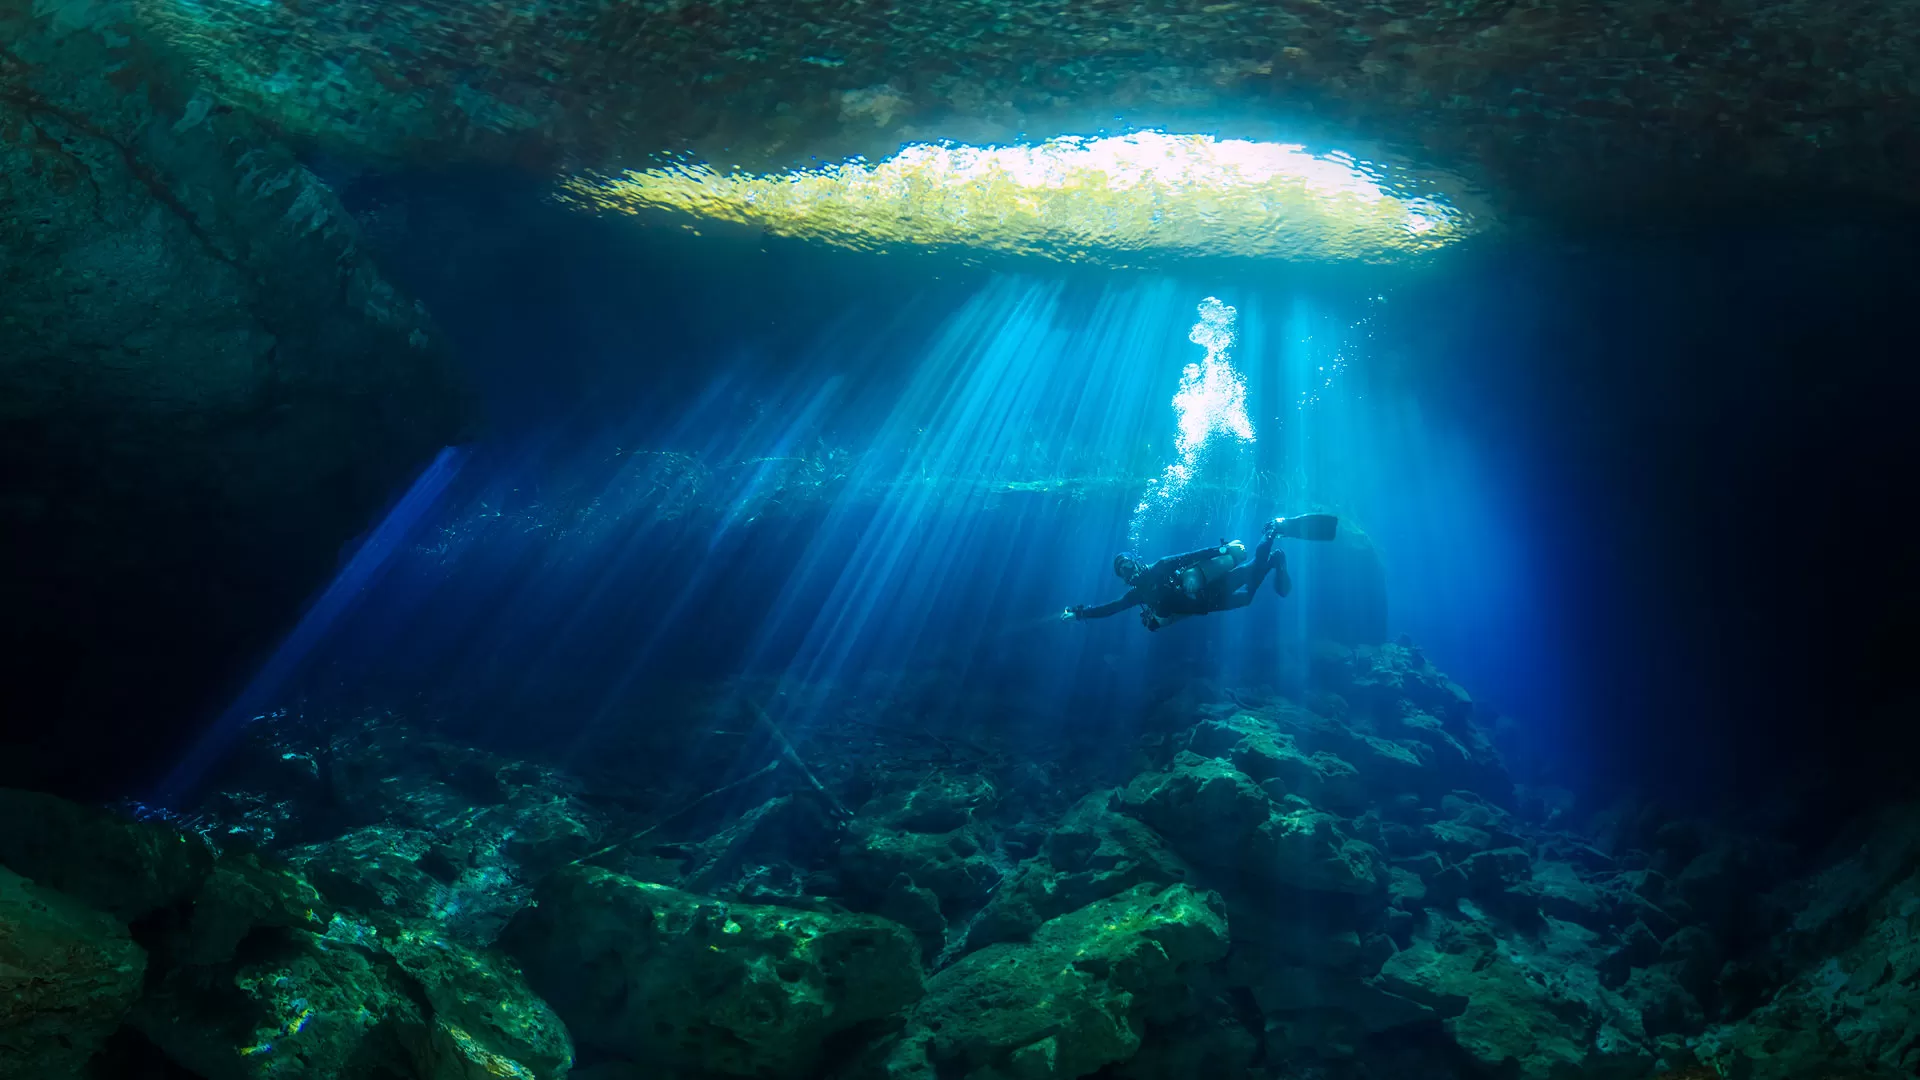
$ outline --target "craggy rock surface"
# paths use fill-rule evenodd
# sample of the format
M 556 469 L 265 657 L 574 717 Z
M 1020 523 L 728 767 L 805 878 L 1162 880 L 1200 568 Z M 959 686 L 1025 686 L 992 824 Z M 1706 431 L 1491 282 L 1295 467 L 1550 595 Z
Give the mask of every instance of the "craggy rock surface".
M 336 566 L 339 550 L 459 429 L 460 400 L 438 337 L 421 309 L 378 274 L 334 195 L 253 119 L 219 105 L 146 44 L 129 3 L 0 1 L 0 453 L 10 465 L 0 487 L 0 533 L 9 570 L 0 580 L 6 682 L 61 690 L 66 700 L 39 699 L 61 722 L 10 726 L 0 774 L 46 782 L 58 766 L 81 773 L 62 785 L 77 790 L 148 737 L 167 746 L 169 718 L 151 715 L 151 700 L 204 700 L 232 657 L 250 658 Z M 141 622 L 140 611 L 172 613 L 164 630 Z M 132 707 L 146 715 L 139 725 L 111 712 Z
M 1158 709 L 1160 726 L 1117 754 L 1019 746 L 1020 728 L 984 735 L 956 721 L 914 728 L 903 707 L 941 684 L 908 676 L 890 690 L 797 690 L 821 730 L 784 737 L 745 682 L 673 704 L 678 719 L 607 734 L 577 771 L 467 746 L 450 727 L 387 716 L 262 719 L 221 775 L 222 789 L 188 812 L 134 808 L 144 820 L 0 790 L 0 980 L 33 973 L 12 1001 L 26 1037 L 0 1046 L 48 1075 L 72 1075 L 105 1042 L 93 1074 L 260 1078 L 933 1080 L 1163 1080 L 1728 1078 L 1912 1076 L 1919 1051 L 1920 812 L 1865 822 L 1813 863 L 1761 838 L 1627 804 L 1576 826 L 1552 793 L 1516 787 L 1480 727 L 1471 698 L 1408 645 L 1320 645 L 1307 708 L 1289 699 L 1187 687 Z M 959 697 L 986 719 L 991 697 Z
M 919 996 L 922 979 L 915 943 L 904 927 L 871 916 L 823 914 L 715 901 L 601 870 L 568 869 L 548 878 L 527 910 L 509 927 L 503 944 L 527 965 L 535 985 L 551 999 L 582 1042 L 640 1063 L 733 1076 L 802 1076 L 814 1071 L 830 1038 L 857 1026 L 887 1017 Z
M 1702 1054 L 1726 1075 L 1757 1080 L 1803 1076 L 1840 1066 L 1856 1076 L 1910 1076 L 1920 1071 L 1920 808 L 1909 807 L 1889 814 L 1864 836 L 1850 855 L 1811 879 L 1788 886 L 1768 899 L 1785 925 L 1767 954 L 1748 966 L 1761 968 L 1760 978 L 1784 971 L 1792 974 L 1764 1005 L 1734 1022 L 1713 1028 L 1702 1040 Z
M 1920 134 L 1913 108 L 1920 23 L 1911 5 L 1758 0 L 1682 5 L 1577 2 L 1420 4 L 1397 0 L 1285 0 L 1281 3 L 1021 0 L 904 5 L 882 0 L 663 0 L 647 4 L 468 0 L 452 3 L 304 0 L 261 5 L 235 0 L 183 5 L 151 0 L 142 11 L 206 68 L 227 99 L 352 156 L 421 159 L 546 157 L 594 167 L 634 165 L 651 152 L 695 144 L 722 162 L 754 166 L 862 153 L 880 157 L 907 140 L 944 137 L 973 140 L 1099 130 L 1115 118 L 1217 130 L 1223 121 L 1395 148 L 1433 167 L 1458 171 L 1508 212 L 1608 217 L 1625 204 L 1738 201 L 1754 189 L 1805 189 L 1910 200 Z
M 0 866 L 0 1076 L 57 1079 L 82 1076 L 88 1060 L 116 1028 L 138 994 L 146 957 L 119 922 Z

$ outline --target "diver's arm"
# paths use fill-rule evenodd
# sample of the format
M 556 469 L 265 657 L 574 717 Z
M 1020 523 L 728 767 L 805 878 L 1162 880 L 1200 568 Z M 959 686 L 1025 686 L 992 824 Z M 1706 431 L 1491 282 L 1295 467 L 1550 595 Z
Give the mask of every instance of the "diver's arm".
M 1090 606 L 1080 605 L 1067 609 L 1067 613 L 1074 619 L 1084 619 L 1105 618 L 1138 605 L 1143 602 L 1139 589 L 1134 588 L 1118 599 L 1105 604 Z

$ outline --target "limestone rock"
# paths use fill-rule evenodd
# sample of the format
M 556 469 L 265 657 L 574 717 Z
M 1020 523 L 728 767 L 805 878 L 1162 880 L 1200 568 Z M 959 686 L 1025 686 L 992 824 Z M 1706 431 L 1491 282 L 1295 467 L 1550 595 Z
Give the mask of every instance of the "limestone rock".
M 813 1066 L 830 1037 L 908 1007 L 920 994 L 922 977 L 914 937 L 904 928 L 875 917 L 834 915 L 716 901 L 592 868 L 572 868 L 553 873 L 537 890 L 534 905 L 518 915 L 501 940 L 580 1043 L 605 1053 L 674 1069 L 730 1076 L 802 1075 Z
M 1047 922 L 1026 945 L 998 944 L 975 952 L 933 977 L 905 1032 L 886 1060 L 885 1075 L 900 1078 L 956 1075 L 977 1080 L 1070 1080 L 1131 1058 L 1139 1048 L 1144 1023 L 1170 1023 L 1197 1010 L 1188 981 L 1196 968 L 1222 958 L 1227 949 L 1227 927 L 1217 899 L 1187 886 L 1141 886 Z
M 1175 850 L 1199 865 L 1236 870 L 1254 879 L 1309 891 L 1329 891 L 1369 895 L 1383 892 L 1377 850 L 1348 836 L 1335 817 L 1298 802 L 1276 806 L 1248 776 L 1224 762 L 1183 752 L 1168 771 L 1136 778 L 1122 794 L 1122 806 L 1166 837 Z
M 1260 717 L 1240 712 L 1224 720 L 1206 721 L 1197 726 L 1189 736 L 1188 749 L 1199 755 L 1227 760 L 1275 799 L 1295 794 L 1311 803 L 1335 809 L 1356 810 L 1365 804 L 1367 794 L 1354 765 L 1325 750 L 1309 754 L 1300 749 L 1295 738 Z
M 1799 3 L 1673 10 L 1556 1 L 1517 12 L 1381 1 L 1360 7 L 1180 3 L 1119 8 L 1107 19 L 1047 0 L 903 10 L 880 22 L 860 3 L 789 4 L 742 0 L 663 15 L 612 4 L 437 4 L 342 0 L 324 7 L 155 5 L 145 9 L 212 73 L 224 97 L 338 153 L 378 160 L 571 159 L 599 169 L 663 146 L 694 142 L 732 151 L 719 164 L 759 170 L 789 160 L 881 154 L 911 137 L 1003 141 L 1017 132 L 1086 131 L 1118 113 L 1155 125 L 1197 115 L 1258 118 L 1284 102 L 1313 102 L 1311 141 L 1343 136 L 1419 151 L 1427 166 L 1465 171 L 1472 185 L 1527 213 L 1662 201 L 1681 191 L 1835 187 L 1864 196 L 1908 197 L 1900 166 L 1911 159 L 1900 114 L 1878 94 L 1911 84 L 1916 43 L 1911 10 L 1901 3 L 1849 12 Z M 348 71 L 328 69 L 326 60 L 360 48 L 368 58 Z M 1541 74 L 1517 94 L 1508 72 Z
M 1087 797 L 1071 808 L 1042 844 L 1042 854 L 1021 864 L 1013 876 L 999 887 L 969 931 L 968 945 L 975 948 L 1001 941 L 1023 939 L 1048 920 L 1143 884 L 1169 885 L 1191 879 L 1193 872 L 1147 825 L 1112 808 L 1116 793 L 1103 790 Z
M 984 850 L 976 831 L 962 828 L 948 833 L 926 834 L 871 827 L 856 823 L 853 838 L 841 852 L 841 864 L 850 879 L 877 893 L 884 893 L 898 876 L 905 874 L 913 884 L 926 889 L 940 899 L 943 915 L 979 907 L 1003 874 Z
M 1501 932 L 1477 912 L 1452 921 L 1430 912 L 1428 930 L 1386 962 L 1374 986 L 1436 1011 L 1453 1042 L 1486 1068 L 1533 1080 L 1569 1075 L 1630 1077 L 1642 1074 L 1654 1059 L 1637 1011 L 1600 984 L 1593 968 L 1600 955 L 1594 935 L 1575 925 L 1549 920 L 1536 938 Z
M 46 887 L 56 889 L 129 923 L 190 898 L 213 870 L 214 851 L 198 838 L 166 826 L 133 821 L 110 812 L 41 793 L 0 789 L 0 864 Z
M 404 982 L 397 981 L 390 959 L 364 943 L 293 930 L 262 955 L 247 957 L 232 967 L 181 967 L 166 973 L 146 991 L 129 1021 L 174 1061 L 210 1080 L 263 1080 L 282 1077 L 303 1080 L 372 1080 L 387 1073 L 411 1071 L 407 1043 L 423 1034 L 429 1019 Z
M 566 1074 L 573 1061 L 573 1046 L 562 1020 L 527 985 L 521 973 L 503 958 L 467 947 L 430 930 L 407 930 L 383 939 L 384 948 L 417 983 L 431 1007 L 434 1026 L 428 1037 L 415 1041 L 415 1054 L 435 1062 L 423 1071 L 439 1080 L 477 1080 L 489 1076 L 523 1077 L 527 1080 L 556 1080 Z
M 1920 873 L 1914 870 L 1913 854 L 1920 851 L 1920 807 L 1889 814 L 1856 852 L 1814 876 L 1801 892 L 1805 902 L 1790 931 L 1807 939 L 1784 947 L 1797 956 L 1813 955 L 1764 1005 L 1733 1023 L 1716 1027 L 1700 1039 L 1699 1055 L 1727 1075 L 1749 1080 L 1780 1080 L 1809 1075 L 1910 1076 L 1920 1069 L 1920 948 Z
M 1216 995 L 1203 1003 L 1199 1011 L 1172 1024 L 1148 1025 L 1139 1050 L 1129 1059 L 1112 1069 L 1118 1080 L 1184 1080 L 1244 1077 L 1261 1050 L 1260 1043 L 1232 1002 Z
M 507 961 L 444 939 L 431 926 L 381 935 L 371 927 L 336 919 L 324 934 L 291 929 L 250 940 L 243 954 L 224 964 L 178 966 L 163 973 L 136 1006 L 130 1021 L 171 1059 L 211 1080 L 293 1077 L 302 1080 L 381 1080 L 398 1074 L 428 1080 L 560 1080 L 571 1066 L 572 1050 L 565 1028 Z
M 854 888 L 872 898 L 864 907 L 875 909 L 901 875 L 939 899 L 941 915 L 949 922 L 979 909 L 1004 876 L 1007 869 L 988 819 L 999 800 L 992 782 L 978 775 L 935 773 L 911 776 L 905 784 L 876 793 L 857 813 L 839 853 L 838 865 Z
M 101 768 L 196 735 L 205 718 L 153 714 L 155 697 L 197 700 L 215 694 L 221 664 L 276 636 L 337 567 L 341 549 L 460 431 L 466 406 L 447 353 L 423 309 L 376 271 L 351 218 L 326 185 L 255 119 L 220 104 L 140 33 L 135 3 L 0 3 L 0 455 L 13 464 L 0 514 L 9 560 L 37 571 L 9 581 L 0 606 L 15 671 L 64 675 L 61 719 L 0 752 L 0 784 L 16 776 L 98 787 Z M 168 610 L 177 616 L 163 632 L 144 619 L 95 620 L 99 610 Z M 115 756 L 94 752 L 106 738 L 121 745 Z
M 78 1080 L 90 1056 L 107 1040 L 139 993 L 147 958 L 118 921 L 69 897 L 37 885 L 0 866 L 0 1075 L 38 1080 Z
M 192 964 L 217 964 L 230 960 L 243 939 L 258 928 L 321 930 L 327 925 L 333 912 L 319 892 L 302 877 L 287 870 L 266 865 L 252 854 L 224 854 L 194 897 L 184 944 L 177 959 Z

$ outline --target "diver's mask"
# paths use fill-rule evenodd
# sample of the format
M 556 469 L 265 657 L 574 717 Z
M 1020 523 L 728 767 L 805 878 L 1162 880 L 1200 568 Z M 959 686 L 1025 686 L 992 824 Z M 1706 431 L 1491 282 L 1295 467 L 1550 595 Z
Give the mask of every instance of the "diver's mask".
M 1115 574 L 1131 586 L 1145 569 L 1144 565 L 1138 556 L 1131 552 L 1123 552 L 1115 556 L 1113 567 Z

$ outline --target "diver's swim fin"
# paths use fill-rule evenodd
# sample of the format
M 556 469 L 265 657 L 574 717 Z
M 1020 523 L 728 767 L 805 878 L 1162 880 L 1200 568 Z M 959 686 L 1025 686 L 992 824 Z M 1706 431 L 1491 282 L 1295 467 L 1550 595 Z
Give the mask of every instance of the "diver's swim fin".
M 1313 541 L 1332 541 L 1336 536 L 1338 520 L 1334 514 L 1309 514 L 1292 517 L 1276 518 L 1270 527 L 1273 535 L 1283 537 Z

